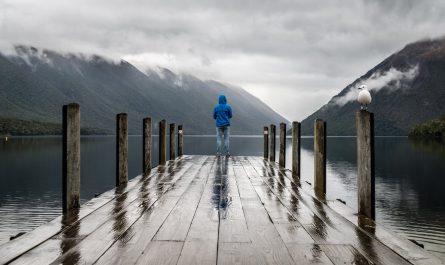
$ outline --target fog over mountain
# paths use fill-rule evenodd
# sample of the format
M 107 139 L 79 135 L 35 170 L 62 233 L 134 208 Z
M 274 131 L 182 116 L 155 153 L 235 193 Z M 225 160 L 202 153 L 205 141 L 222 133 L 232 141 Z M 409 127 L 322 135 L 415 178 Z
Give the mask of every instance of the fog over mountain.
M 238 87 L 210 80 L 201 80 L 189 74 L 178 74 L 164 68 L 154 68 L 144 73 L 126 61 L 115 62 L 96 55 L 65 54 L 23 46 L 16 46 L 14 55 L 0 55 L 0 117 L 57 123 L 61 123 L 62 105 L 71 102 L 78 102 L 81 106 L 81 126 L 104 129 L 113 134 L 115 127 L 115 114 L 126 111 L 129 116 L 129 129 L 131 134 L 141 134 L 142 118 L 150 115 L 154 120 L 154 124 L 161 119 L 184 125 L 187 134 L 213 134 L 215 129 L 212 113 L 218 94 L 225 94 L 233 109 L 234 115 L 232 127 L 232 134 L 260 134 L 264 124 L 277 123 L 285 120 L 257 98 Z
M 345 88 L 317 111 L 302 121 L 302 133 L 306 135 L 313 135 L 313 123 L 316 118 L 321 118 L 327 121 L 327 134 L 332 135 L 355 135 L 355 112 L 361 108 L 356 101 L 358 93 L 358 85 L 367 84 L 373 98 L 368 110 L 375 113 L 375 135 L 407 135 L 409 130 L 415 125 L 443 115 L 445 111 L 445 38 L 433 40 L 424 40 L 406 45 L 402 50 L 391 55 Z

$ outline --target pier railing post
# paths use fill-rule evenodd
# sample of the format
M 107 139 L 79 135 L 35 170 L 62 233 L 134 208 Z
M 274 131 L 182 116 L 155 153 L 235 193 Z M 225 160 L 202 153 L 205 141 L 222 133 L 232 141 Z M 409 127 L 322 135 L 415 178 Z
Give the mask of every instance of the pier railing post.
M 275 162 L 275 151 L 276 133 L 276 129 L 275 125 L 271 124 L 270 127 L 270 142 L 269 159 L 270 161 Z
M 166 122 L 165 120 L 161 120 L 159 123 L 159 165 L 165 165 L 166 163 Z
M 119 186 L 128 182 L 128 128 L 127 113 L 121 113 L 116 115 L 116 186 Z
M 299 122 L 294 121 L 292 124 L 292 175 L 295 179 L 295 177 L 300 177 L 300 170 L 301 160 L 300 156 L 301 140 L 301 133 L 300 129 L 301 127 Z
M 143 119 L 143 171 L 144 175 L 148 175 L 150 173 L 151 169 L 151 159 L 152 139 L 152 122 L 150 117 Z
M 264 137 L 264 159 L 268 159 L 269 155 L 269 128 L 266 126 L 265 125 L 263 133 Z
M 279 166 L 283 168 L 285 168 L 286 156 L 286 124 L 284 123 L 280 123 L 280 134 L 279 159 Z
M 80 208 L 80 106 L 76 102 L 63 106 L 63 156 L 62 161 L 63 181 L 62 179 L 63 186 L 62 197 L 63 205 L 63 212 L 65 213 L 74 208 Z
M 374 114 L 365 110 L 361 110 L 356 113 L 357 144 L 357 164 L 358 174 L 357 178 L 358 184 L 358 213 L 374 220 L 375 220 L 375 191 L 374 146 Z
M 169 134 L 170 138 L 170 146 L 169 151 L 170 149 L 169 155 L 169 159 L 171 160 L 175 160 L 176 156 L 176 135 L 175 130 L 176 132 L 176 127 L 175 123 L 171 123 L 170 126 Z
M 326 193 L 326 122 L 320 119 L 316 119 L 314 127 L 314 150 L 315 182 L 314 187 L 316 195 L 322 195 Z
M 183 143 L 183 125 L 178 125 L 178 155 L 179 157 L 183 156 L 184 152 Z

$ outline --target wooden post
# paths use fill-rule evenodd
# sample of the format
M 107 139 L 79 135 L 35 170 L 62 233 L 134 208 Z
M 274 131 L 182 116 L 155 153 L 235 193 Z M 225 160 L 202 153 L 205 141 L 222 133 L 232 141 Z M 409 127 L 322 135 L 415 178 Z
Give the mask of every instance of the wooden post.
M 172 160 L 175 160 L 176 156 L 176 138 L 175 127 L 176 127 L 175 123 L 171 123 L 170 126 L 170 131 L 169 129 L 170 135 L 170 150 L 169 154 L 170 158 L 168 159 Z
M 292 124 L 292 176 L 295 177 L 300 177 L 300 173 L 301 157 L 300 159 L 301 138 L 300 123 L 295 121 Z
M 159 123 L 159 165 L 165 165 L 166 163 L 166 122 L 165 120 L 161 120 Z
M 280 134 L 279 159 L 279 166 L 283 168 L 285 168 L 286 152 L 286 124 L 284 123 L 280 123 Z
M 326 193 L 326 122 L 320 119 L 315 120 L 314 133 L 314 148 L 315 182 L 314 187 L 316 195 L 322 195 Z
M 80 207 L 80 106 L 76 102 L 63 106 L 63 156 L 62 160 L 63 192 L 62 190 L 63 212 L 65 213 L 72 209 Z
M 374 220 L 375 220 L 375 172 L 374 165 L 375 167 L 374 154 L 374 114 L 365 110 L 361 110 L 356 113 L 357 144 L 357 163 L 358 175 L 357 179 L 358 183 L 358 213 Z
M 264 132 L 263 130 L 264 140 L 264 159 L 268 159 L 269 155 L 269 128 L 266 126 L 264 126 Z
M 128 130 L 127 113 L 121 113 L 116 115 L 116 186 L 119 186 L 128 182 Z
M 178 157 L 183 156 L 184 152 L 183 143 L 183 127 L 182 125 L 178 125 Z
M 276 129 L 275 125 L 271 124 L 270 127 L 270 142 L 269 159 L 270 161 L 275 162 L 275 153 Z
M 152 139 L 152 122 L 150 117 L 143 119 L 143 171 L 144 175 L 148 175 L 150 173 L 151 169 L 151 159 Z

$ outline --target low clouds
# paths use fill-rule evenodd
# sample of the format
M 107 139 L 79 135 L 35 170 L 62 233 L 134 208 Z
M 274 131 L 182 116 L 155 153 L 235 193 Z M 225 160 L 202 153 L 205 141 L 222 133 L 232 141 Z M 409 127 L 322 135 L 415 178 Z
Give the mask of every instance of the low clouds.
M 202 0 L 192 1 L 123 1 L 111 0 L 85 1 L 33 0 L 0 0 L 0 49 L 5 53 L 15 44 L 31 45 L 63 52 L 97 53 L 115 59 L 123 58 L 143 69 L 156 66 L 165 67 L 177 72 L 188 72 L 201 78 L 214 79 L 241 86 L 267 103 L 290 120 L 300 120 L 321 106 L 348 84 L 407 43 L 421 39 L 441 36 L 445 27 L 445 2 L 440 0 L 415 1 L 411 0 L 375 1 L 364 0 L 304 1 L 285 0 L 213 1 Z
M 343 96 L 334 98 L 330 103 L 335 104 L 342 106 L 349 102 L 356 100 L 358 95 L 358 87 L 364 84 L 367 85 L 368 90 L 371 91 L 377 92 L 383 89 L 385 89 L 389 92 L 404 88 L 403 84 L 405 84 L 413 80 L 418 74 L 419 68 L 417 64 L 404 71 L 395 68 L 391 68 L 384 72 L 375 72 L 368 78 L 361 80 L 354 85 L 349 88 L 348 92 Z

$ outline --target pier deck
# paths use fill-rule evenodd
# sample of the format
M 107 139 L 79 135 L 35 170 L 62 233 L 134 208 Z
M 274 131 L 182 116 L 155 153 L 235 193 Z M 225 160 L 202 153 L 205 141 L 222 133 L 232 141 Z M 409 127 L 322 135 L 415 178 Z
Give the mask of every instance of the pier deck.
M 77 210 L 72 211 L 31 232 L 0 246 L 0 264 L 140 264 L 363 264 L 444 264 L 442 261 L 405 239 L 394 234 L 367 218 L 359 217 L 350 209 L 337 201 L 326 201 L 314 195 L 310 186 L 300 185 L 292 177 L 289 171 L 279 170 L 275 163 L 271 163 L 259 157 L 241 157 L 219 158 L 211 156 L 183 156 L 163 166 L 155 167 L 149 176 L 138 176 L 125 186 L 109 191 L 90 201 Z

